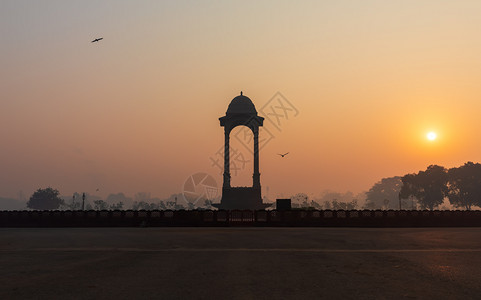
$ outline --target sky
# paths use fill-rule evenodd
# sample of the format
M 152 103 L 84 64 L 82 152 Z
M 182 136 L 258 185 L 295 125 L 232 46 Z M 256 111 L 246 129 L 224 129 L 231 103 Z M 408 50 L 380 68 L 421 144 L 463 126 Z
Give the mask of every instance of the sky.
M 468 161 L 481 162 L 481 126 L 479 115 L 481 108 L 479 80 L 481 76 L 480 1 L 407 0 L 399 1 L 366 0 L 306 1 L 52 1 L 1 0 L 0 6 L 0 197 L 29 196 L 36 189 L 51 186 L 66 195 L 82 191 L 104 197 L 111 193 L 123 192 L 128 195 L 144 191 L 161 198 L 181 192 L 185 181 L 195 173 L 208 173 L 222 186 L 221 170 L 213 164 L 223 146 L 224 133 L 218 118 L 224 116 L 229 102 L 241 92 L 250 98 L 266 121 L 261 137 L 271 137 L 260 151 L 260 172 L 264 195 L 274 198 L 299 193 L 318 194 L 324 190 L 363 192 L 383 178 L 417 172 L 432 164 L 455 168 Z M 280 94 L 292 110 L 275 126 L 262 111 L 273 108 Z M 252 166 L 247 162 L 233 178 L 233 185 L 251 185 Z M 232 144 L 246 160 L 253 160 L 240 141 Z M 425 135 L 432 130 L 438 137 L 430 142 Z M 98 44 L 89 42 L 98 37 L 104 37 Z M 276 154 L 290 152 L 284 159 Z M 241 128 L 232 134 L 243 134 Z

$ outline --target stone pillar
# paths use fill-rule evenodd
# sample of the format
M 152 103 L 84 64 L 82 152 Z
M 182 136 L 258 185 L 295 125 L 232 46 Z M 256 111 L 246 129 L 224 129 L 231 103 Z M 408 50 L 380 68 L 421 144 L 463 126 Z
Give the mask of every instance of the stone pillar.
M 254 158 L 253 187 L 260 188 L 260 182 L 259 163 L 259 145 L 258 141 L 259 137 L 259 131 L 258 127 L 253 128 L 254 138 Z
M 225 138 L 224 159 L 224 169 L 223 180 L 224 178 L 223 187 L 225 188 L 229 188 L 231 187 L 230 182 L 230 177 L 231 179 L 230 172 L 230 156 L 229 151 L 230 147 L 229 140 L 230 130 L 226 127 L 224 127 L 225 134 Z

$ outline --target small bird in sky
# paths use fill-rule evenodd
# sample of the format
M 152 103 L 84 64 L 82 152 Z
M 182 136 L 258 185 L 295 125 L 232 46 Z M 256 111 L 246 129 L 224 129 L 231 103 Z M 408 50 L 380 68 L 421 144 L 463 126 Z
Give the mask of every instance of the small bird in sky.
M 91 41 L 91 43 L 97 42 L 103 39 L 103 37 L 99 37 L 101 38 L 97 38 Z
M 284 154 L 277 154 L 279 155 L 283 158 L 285 156 L 290 153 L 288 152 Z
M 99 189 L 99 188 L 97 188 L 96 190 L 98 193 Z

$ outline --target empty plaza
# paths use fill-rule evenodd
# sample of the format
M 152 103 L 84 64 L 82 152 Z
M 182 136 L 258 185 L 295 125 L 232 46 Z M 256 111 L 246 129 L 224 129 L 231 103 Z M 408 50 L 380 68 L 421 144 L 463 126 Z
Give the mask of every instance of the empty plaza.
M 384 298 L 428 299 L 432 298 L 455 299 L 477 298 L 481 291 L 481 228 L 217 228 L 0 228 L 0 299 L 91 299 L 95 298 L 114 299 L 134 298 L 157 299 L 211 299 L 231 298 L 235 299 L 322 298 L 328 299 L 339 298 L 363 299 Z

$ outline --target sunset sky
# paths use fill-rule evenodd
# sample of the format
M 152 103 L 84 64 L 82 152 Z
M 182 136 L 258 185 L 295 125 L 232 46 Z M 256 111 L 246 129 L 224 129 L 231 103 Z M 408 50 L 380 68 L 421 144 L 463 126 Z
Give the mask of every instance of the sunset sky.
M 0 4 L 0 170 L 0 197 L 17 197 L 20 190 L 28 197 L 37 188 L 51 186 L 68 196 L 75 192 L 86 192 L 104 197 L 111 193 L 123 192 L 131 196 L 137 192 L 149 192 L 158 198 L 181 192 L 184 181 L 197 171 L 212 174 L 220 187 L 223 179 L 211 160 L 223 145 L 223 130 L 217 119 L 225 114 L 228 104 L 241 91 L 253 101 L 259 111 L 279 91 L 299 112 L 283 122 L 279 129 L 266 121 L 266 129 L 275 136 L 260 152 L 261 185 L 269 188 L 270 199 L 302 192 L 317 194 L 324 190 L 362 192 L 383 178 L 415 172 L 434 164 L 450 167 L 481 161 L 481 38 L 481 1 L 408 0 L 390 1 L 381 0 L 291 1 L 42 1 L 2 0 Z M 234 185 L 251 185 L 251 164 L 232 180 Z M 432 142 L 426 136 L 431 131 L 438 135 Z M 98 37 L 105 38 L 97 43 L 89 42 Z M 277 153 L 290 153 L 282 159 Z

